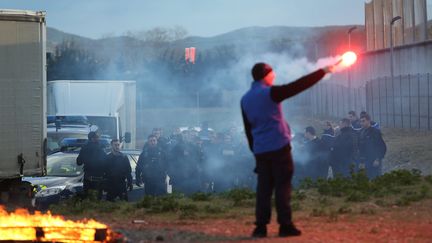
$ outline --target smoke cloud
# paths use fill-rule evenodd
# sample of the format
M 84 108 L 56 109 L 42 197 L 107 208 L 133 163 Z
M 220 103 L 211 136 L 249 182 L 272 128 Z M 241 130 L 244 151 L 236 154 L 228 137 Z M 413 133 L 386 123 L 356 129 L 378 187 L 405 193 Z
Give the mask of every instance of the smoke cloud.
M 315 61 L 310 60 L 306 55 L 305 46 L 297 42 L 289 51 L 277 52 L 271 50 L 270 45 L 259 49 L 255 45 L 231 46 L 217 46 L 212 49 L 203 48 L 196 44 L 196 64 L 184 62 L 184 48 L 191 45 L 184 45 L 179 47 L 167 45 L 155 46 L 147 46 L 129 38 L 115 38 L 115 52 L 110 51 L 105 47 L 99 50 L 99 55 L 109 60 L 105 69 L 98 75 L 104 79 L 110 79 L 137 80 L 137 105 L 138 109 L 137 120 L 137 137 L 142 139 L 141 146 L 153 127 L 162 127 L 167 137 L 175 127 L 183 127 L 200 126 L 203 121 L 207 121 L 210 127 L 221 133 L 233 127 L 237 130 L 235 137 L 237 150 L 242 152 L 235 152 L 234 160 L 229 160 L 217 153 L 203 150 L 205 161 L 202 165 L 202 169 L 205 174 L 210 175 L 216 186 L 232 186 L 239 175 L 248 175 L 249 180 L 255 181 L 252 171 L 255 163 L 252 154 L 248 149 L 240 111 L 240 98 L 249 88 L 252 82 L 250 71 L 253 65 L 258 62 L 266 62 L 272 66 L 276 74 L 275 84 L 282 84 L 291 82 L 315 70 L 335 63 L 339 60 L 340 56 L 321 58 Z M 295 116 L 296 104 L 289 101 L 284 105 L 287 109 L 287 119 L 291 127 L 301 128 L 295 132 L 303 132 L 304 128 L 311 124 L 297 124 L 291 119 Z M 308 154 L 294 152 L 296 163 L 304 163 L 309 160 Z M 228 168 L 239 173 L 227 173 Z

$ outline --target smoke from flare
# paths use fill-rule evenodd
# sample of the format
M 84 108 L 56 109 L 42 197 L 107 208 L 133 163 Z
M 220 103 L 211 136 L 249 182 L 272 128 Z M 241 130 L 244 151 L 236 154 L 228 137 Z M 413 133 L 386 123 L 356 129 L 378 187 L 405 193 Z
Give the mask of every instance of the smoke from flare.
M 355 63 L 357 59 L 357 55 L 353 52 L 351 51 L 347 51 L 349 52 L 345 52 L 341 57 L 340 55 L 336 56 L 321 58 L 316 62 L 315 67 L 318 68 L 322 68 L 327 66 L 334 65 L 333 73 L 334 72 L 338 72 L 342 71 L 351 66 Z

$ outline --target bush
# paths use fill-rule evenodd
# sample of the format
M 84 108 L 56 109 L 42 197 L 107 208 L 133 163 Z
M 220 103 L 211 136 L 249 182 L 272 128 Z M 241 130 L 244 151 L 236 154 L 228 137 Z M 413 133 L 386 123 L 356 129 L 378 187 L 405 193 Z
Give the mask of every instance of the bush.
M 207 213 L 214 214 L 218 214 L 227 212 L 227 209 L 224 207 L 219 206 L 215 205 L 207 205 L 204 207 L 204 211 Z
M 310 216 L 315 217 L 325 216 L 326 214 L 325 210 L 322 208 L 316 209 L 318 208 L 314 208 L 311 213 Z
M 249 189 L 245 188 L 241 189 L 234 189 L 229 191 L 225 193 L 225 197 L 234 201 L 234 205 L 237 206 L 241 205 L 242 202 L 249 199 L 253 199 L 256 197 L 256 193 Z
M 328 198 L 324 196 L 320 197 L 319 197 L 318 201 L 320 205 L 325 206 L 329 206 L 330 204 L 330 202 Z
M 299 185 L 299 189 L 308 189 L 316 187 L 316 186 L 314 182 L 311 177 L 307 177 L 301 180 Z
M 377 200 L 376 199 L 375 204 L 381 207 L 386 207 L 390 205 L 389 203 L 383 200 Z
M 418 170 L 407 171 L 409 170 L 396 170 L 378 177 L 370 181 L 363 170 L 358 173 L 352 173 L 351 177 L 342 177 L 338 176 L 329 180 L 319 179 L 314 183 L 307 179 L 303 181 L 303 187 L 308 187 L 312 186 L 316 187 L 319 193 L 324 196 L 345 197 L 347 201 L 358 202 L 362 202 L 367 200 L 371 197 L 384 197 L 388 195 L 396 195 L 401 193 L 404 187 L 409 186 L 416 185 L 422 182 L 421 172 Z M 418 196 L 402 199 L 404 200 L 412 201 L 417 200 Z M 424 189 L 423 198 L 428 194 L 427 189 Z M 294 200 L 297 196 L 301 196 L 294 192 Z
M 291 205 L 291 210 L 294 211 L 298 211 L 302 209 L 300 204 L 297 200 L 296 202 L 292 202 Z
M 376 214 L 376 211 L 372 208 L 364 207 L 366 208 L 362 208 L 360 212 L 360 214 L 363 214 L 372 215 Z
M 209 201 L 211 200 L 212 194 L 208 193 L 198 192 L 193 194 L 189 197 L 194 201 Z
M 139 208 L 144 208 L 153 213 L 174 212 L 178 211 L 180 207 L 179 199 L 183 197 L 178 194 L 168 194 L 170 195 L 158 196 L 146 196 L 139 202 L 135 205 Z
M 368 200 L 369 198 L 370 197 L 366 194 L 360 191 L 353 191 L 347 196 L 346 201 L 353 202 L 363 202 Z
M 197 217 L 196 214 L 198 211 L 198 206 L 194 204 L 184 204 L 179 206 L 180 213 L 179 218 L 182 219 L 194 219 Z
M 352 212 L 352 210 L 348 205 L 344 205 L 340 207 L 337 212 L 340 214 L 347 214 Z
M 420 182 L 421 182 L 421 171 L 414 169 L 410 171 L 406 170 L 398 170 L 392 171 L 376 178 L 373 181 L 373 183 L 380 187 L 397 186 L 401 186 L 414 185 Z
M 407 206 L 411 204 L 411 202 L 416 202 L 421 200 L 427 198 L 429 190 L 429 189 L 427 186 L 423 185 L 420 190 L 420 192 L 414 191 L 409 191 L 404 194 L 406 195 L 404 195 L 396 201 L 396 205 L 401 206 Z
M 97 197 L 89 197 L 85 198 L 81 196 L 75 196 L 63 201 L 58 204 L 52 204 L 49 208 L 52 212 L 65 215 L 73 215 L 85 213 L 110 213 L 118 211 L 128 212 L 132 207 L 127 202 L 123 201 L 112 202 L 103 200 L 98 200 Z
M 305 191 L 301 190 L 295 190 L 293 193 L 292 200 L 297 200 L 301 201 L 305 200 L 307 196 L 306 195 Z
M 425 181 L 426 181 L 431 184 L 432 184 L 432 175 L 429 175 L 425 177 Z

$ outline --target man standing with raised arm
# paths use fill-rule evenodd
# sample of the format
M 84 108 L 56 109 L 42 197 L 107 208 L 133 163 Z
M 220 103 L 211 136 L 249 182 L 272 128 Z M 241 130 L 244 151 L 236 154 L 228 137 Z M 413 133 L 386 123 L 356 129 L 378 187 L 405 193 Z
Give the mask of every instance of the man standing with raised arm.
M 241 98 L 241 107 L 245 130 L 250 149 L 254 153 L 256 160 L 256 166 L 255 171 L 258 177 L 256 205 L 256 227 L 251 235 L 254 237 L 267 237 L 267 229 L 266 225 L 270 223 L 271 215 L 271 199 L 274 188 L 275 192 L 277 215 L 277 219 L 280 226 L 279 231 L 279 237 L 297 236 L 302 234 L 294 225 L 292 219 L 290 203 L 291 193 L 291 181 L 294 169 L 290 143 L 291 136 L 291 132 L 288 124 L 283 117 L 281 103 L 282 101 L 299 93 L 314 85 L 334 68 L 331 66 L 318 70 L 291 83 L 283 85 L 273 85 L 275 75 L 271 66 L 265 63 L 256 63 L 251 71 L 254 80 L 249 91 Z

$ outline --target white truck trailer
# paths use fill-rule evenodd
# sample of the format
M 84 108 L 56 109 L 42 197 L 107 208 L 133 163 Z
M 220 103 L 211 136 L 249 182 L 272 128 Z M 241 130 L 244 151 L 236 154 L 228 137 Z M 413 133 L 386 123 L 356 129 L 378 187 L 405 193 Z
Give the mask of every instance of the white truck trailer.
M 46 174 L 46 156 L 45 152 L 46 140 L 46 41 L 46 33 L 45 12 L 41 12 L 18 10 L 0 10 L 0 146 L 0 203 L 18 205 L 27 205 L 31 196 L 31 184 L 22 181 L 22 176 L 42 176 Z
M 48 94 L 48 115 L 63 116 L 85 116 L 89 122 L 99 128 L 99 133 L 110 138 L 116 138 L 125 141 L 124 148 L 134 149 L 136 145 L 136 81 L 108 80 L 55 80 L 48 82 L 47 90 Z

